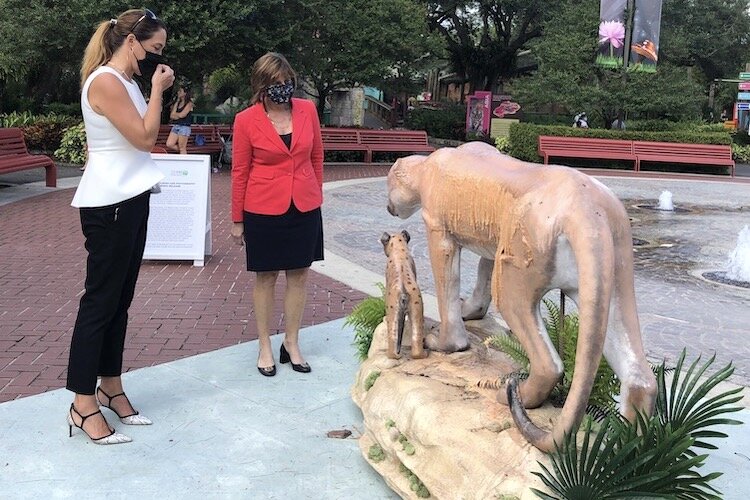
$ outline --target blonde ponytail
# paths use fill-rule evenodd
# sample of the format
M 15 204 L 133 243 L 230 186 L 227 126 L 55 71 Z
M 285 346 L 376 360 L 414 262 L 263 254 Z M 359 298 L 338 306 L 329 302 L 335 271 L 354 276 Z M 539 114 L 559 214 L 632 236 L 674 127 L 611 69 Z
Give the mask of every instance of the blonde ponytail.
M 96 68 L 108 62 L 112 56 L 111 44 L 107 42 L 107 36 L 113 28 L 114 24 L 110 21 L 105 21 L 100 23 L 90 40 L 85 50 L 80 72 L 81 78 L 81 88 L 87 79 Z

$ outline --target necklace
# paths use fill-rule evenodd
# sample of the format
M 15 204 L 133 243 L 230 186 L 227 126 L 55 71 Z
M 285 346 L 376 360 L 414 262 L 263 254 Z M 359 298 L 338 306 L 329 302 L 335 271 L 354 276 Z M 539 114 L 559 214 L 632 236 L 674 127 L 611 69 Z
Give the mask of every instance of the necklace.
M 107 67 L 108 66 L 114 69 L 120 73 L 126 80 L 130 81 L 131 79 L 127 74 L 126 72 L 115 66 L 115 65 L 110 62 L 111 63 L 107 63 Z

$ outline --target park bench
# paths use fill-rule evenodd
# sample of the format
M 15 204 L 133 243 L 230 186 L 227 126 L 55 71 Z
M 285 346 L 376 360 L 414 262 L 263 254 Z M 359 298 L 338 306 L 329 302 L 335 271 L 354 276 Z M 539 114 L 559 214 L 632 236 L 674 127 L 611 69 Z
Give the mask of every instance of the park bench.
M 713 165 L 730 168 L 730 176 L 735 177 L 735 163 L 732 157 L 731 147 L 727 145 L 719 145 L 676 143 L 637 141 L 633 141 L 633 147 L 636 158 L 636 171 L 640 171 L 640 164 L 645 161 L 652 162 L 659 162 L 692 164 Z
M 634 170 L 639 173 L 642 161 L 691 164 L 714 165 L 730 168 L 730 176 L 735 177 L 735 163 L 732 158 L 731 146 L 725 145 L 716 145 L 639 141 L 573 137 L 539 136 L 538 154 L 543 157 L 544 163 L 548 165 L 550 157 L 612 159 L 630 160 L 634 161 Z
M 372 153 L 377 152 L 410 152 L 414 153 L 421 152 L 431 152 L 436 149 L 429 145 L 426 131 L 398 130 L 371 130 L 363 129 L 359 131 L 361 145 L 369 146 L 369 150 L 366 154 L 365 161 L 369 163 L 372 162 Z
M 325 127 L 321 129 L 321 134 L 324 151 L 361 151 L 365 153 L 365 160 L 371 153 L 369 147 L 360 143 L 359 129 L 331 128 Z
M 187 146 L 187 154 L 219 154 L 223 149 L 223 143 L 215 125 L 191 125 L 191 134 Z M 173 125 L 161 125 L 157 137 L 156 145 L 166 148 L 166 142 Z M 199 146 L 194 142 L 197 134 L 203 136 L 205 143 Z
M 19 128 L 0 128 L 0 174 L 9 173 L 18 171 L 44 167 L 46 170 L 46 186 L 51 187 L 56 187 L 56 183 L 57 171 L 55 163 L 47 156 L 43 155 L 33 155 L 29 153 L 24 140 L 23 131 Z
M 634 169 L 638 170 L 637 158 L 633 150 L 633 141 L 627 140 L 617 140 L 577 137 L 545 136 L 539 136 L 538 145 L 538 154 L 543 157 L 544 164 L 548 164 L 551 157 L 572 158 L 603 159 L 628 160 L 634 162 Z

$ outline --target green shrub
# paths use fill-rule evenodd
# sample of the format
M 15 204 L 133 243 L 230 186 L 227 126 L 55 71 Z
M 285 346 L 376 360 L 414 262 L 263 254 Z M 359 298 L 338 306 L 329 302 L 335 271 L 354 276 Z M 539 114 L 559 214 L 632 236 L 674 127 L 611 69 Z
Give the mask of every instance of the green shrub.
M 734 160 L 739 163 L 750 163 L 750 145 L 745 145 L 731 144 L 732 152 Z
M 60 147 L 53 153 L 55 157 L 62 161 L 77 164 L 81 164 L 85 163 L 86 157 L 86 137 L 84 124 L 82 123 L 66 128 L 60 143 Z
M 15 111 L 7 114 L 0 114 L 0 128 L 10 128 L 23 127 L 32 124 L 36 118 L 35 115 L 28 111 L 25 111 L 20 113 Z
M 503 153 L 508 154 L 510 147 L 510 141 L 508 137 L 503 136 L 499 136 L 495 138 L 495 145 L 499 151 Z
M 68 103 L 70 104 L 55 102 L 54 103 L 50 103 L 44 106 L 44 109 L 47 114 L 52 114 L 76 117 L 80 118 L 82 115 L 80 103 Z
M 732 142 L 728 132 L 698 131 L 692 131 L 687 129 L 658 132 L 623 130 L 585 129 L 561 126 L 543 126 L 524 123 L 515 123 L 511 125 L 509 134 L 510 146 L 509 154 L 521 160 L 532 162 L 540 162 L 540 157 L 537 152 L 538 148 L 538 136 L 543 135 L 573 137 L 580 137 L 667 142 L 728 145 Z
M 381 282 L 377 284 L 382 293 L 381 297 L 368 297 L 354 307 L 351 313 L 347 316 L 343 326 L 354 326 L 354 344 L 356 348 L 358 358 L 361 362 L 367 359 L 369 350 L 375 329 L 382 321 L 386 314 L 384 297 L 385 289 Z
M 56 150 L 60 145 L 65 129 L 70 126 L 75 124 L 79 121 L 73 117 L 57 115 L 40 115 L 31 125 L 23 126 L 24 135 L 28 149 L 51 151 Z
M 410 129 L 415 130 L 425 130 L 429 136 L 437 138 L 456 140 L 465 140 L 465 122 L 466 108 L 462 105 L 452 105 L 440 109 L 422 108 L 416 108 L 410 111 L 405 121 L 405 126 Z
M 732 375 L 734 370 L 730 364 L 710 375 L 706 373 L 714 358 L 699 366 L 700 358 L 696 359 L 683 374 L 685 355 L 684 349 L 678 361 L 671 384 L 667 382 L 664 362 L 657 370 L 657 399 L 654 414 L 651 418 L 639 413 L 634 423 L 614 417 L 605 418 L 592 442 L 593 431 L 590 419 L 585 422 L 583 443 L 579 448 L 576 433 L 569 434 L 550 456 L 552 469 L 539 462 L 543 472 L 534 472 L 548 488 L 549 494 L 532 488 L 539 498 L 550 499 L 594 498 L 675 498 L 720 499 L 719 492 L 709 483 L 722 474 L 717 472 L 701 475 L 698 469 L 703 466 L 708 454 L 698 454 L 697 450 L 716 449 L 714 444 L 702 441 L 706 438 L 726 438 L 727 434 L 714 429 L 722 425 L 740 425 L 741 421 L 725 418 L 725 414 L 741 411 L 742 406 L 732 406 L 742 399 L 741 387 L 722 392 L 710 398 L 708 393 Z

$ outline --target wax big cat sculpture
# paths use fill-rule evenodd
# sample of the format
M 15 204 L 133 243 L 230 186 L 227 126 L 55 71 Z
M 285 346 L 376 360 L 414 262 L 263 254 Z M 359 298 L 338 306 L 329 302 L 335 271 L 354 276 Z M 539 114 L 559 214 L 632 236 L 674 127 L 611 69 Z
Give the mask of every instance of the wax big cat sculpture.
M 498 401 L 509 402 L 515 422 L 526 438 L 537 447 L 548 452 L 581 422 L 602 353 L 621 380 L 621 412 L 632 420 L 636 410 L 652 412 L 656 388 L 655 378 L 644 355 L 634 293 L 631 227 L 625 208 L 609 189 L 596 180 L 570 167 L 533 165 L 502 154 L 488 144 L 475 142 L 452 148 L 443 148 L 427 156 L 411 156 L 397 160 L 388 174 L 388 212 L 405 220 L 421 208 L 426 229 L 441 322 L 438 335 L 426 335 L 426 344 L 430 349 L 453 352 L 469 348 L 462 316 L 460 296 L 460 251 L 463 246 L 481 255 L 476 291 L 464 306 L 464 316 L 482 316 L 491 299 L 530 357 L 530 376 L 510 391 L 498 391 Z M 550 433 L 531 423 L 523 407 L 536 408 L 543 403 L 563 373 L 563 365 L 544 328 L 539 306 L 543 295 L 553 289 L 560 289 L 579 306 L 580 324 L 573 383 L 560 417 Z

